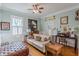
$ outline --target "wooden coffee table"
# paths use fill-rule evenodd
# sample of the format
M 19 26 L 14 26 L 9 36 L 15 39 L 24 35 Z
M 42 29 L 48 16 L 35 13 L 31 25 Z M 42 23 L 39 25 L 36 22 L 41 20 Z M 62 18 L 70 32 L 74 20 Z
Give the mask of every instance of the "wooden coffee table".
M 47 45 L 46 43 L 46 55 L 48 55 L 48 52 L 52 53 L 54 55 L 59 55 L 61 52 L 63 45 L 57 44 L 48 43 Z

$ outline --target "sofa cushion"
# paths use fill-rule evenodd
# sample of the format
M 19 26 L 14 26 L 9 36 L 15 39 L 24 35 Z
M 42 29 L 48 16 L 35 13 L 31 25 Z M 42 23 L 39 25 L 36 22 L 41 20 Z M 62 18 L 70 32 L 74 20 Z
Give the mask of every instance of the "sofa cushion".
M 42 48 L 43 46 L 42 42 L 40 41 L 35 40 L 31 39 L 27 39 L 28 43 L 33 43 L 33 44 L 38 46 Z
M 43 42 L 49 40 L 49 36 L 41 34 L 34 34 L 34 39 L 36 39 L 38 41 L 42 41 Z
M 42 42 L 47 41 L 49 40 L 49 36 L 42 35 L 42 39 L 41 40 Z
M 45 44 L 49 43 L 49 39 L 48 41 L 40 42 L 42 41 L 37 41 L 33 39 L 27 39 L 27 41 L 29 41 L 35 44 L 36 45 L 38 45 L 40 47 L 44 47 Z
M 36 40 L 39 41 L 41 41 L 41 37 L 40 36 L 36 36 Z

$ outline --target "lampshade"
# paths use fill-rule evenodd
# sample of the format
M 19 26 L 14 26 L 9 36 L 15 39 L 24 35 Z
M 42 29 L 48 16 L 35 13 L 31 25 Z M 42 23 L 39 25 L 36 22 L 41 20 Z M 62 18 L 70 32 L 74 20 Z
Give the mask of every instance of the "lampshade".
M 27 29 L 27 32 L 31 32 L 31 30 L 29 29 Z
M 38 13 L 40 11 L 36 10 L 33 10 L 34 13 Z
M 50 28 L 49 33 L 49 35 L 52 35 L 52 32 Z
M 71 31 L 75 31 L 74 28 L 71 28 Z

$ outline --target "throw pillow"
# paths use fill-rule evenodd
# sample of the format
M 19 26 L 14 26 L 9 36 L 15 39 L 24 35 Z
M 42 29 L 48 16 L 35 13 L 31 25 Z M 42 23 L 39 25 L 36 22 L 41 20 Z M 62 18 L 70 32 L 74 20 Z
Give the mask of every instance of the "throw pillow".
M 36 40 L 39 41 L 41 41 L 41 37 L 40 36 L 36 36 Z

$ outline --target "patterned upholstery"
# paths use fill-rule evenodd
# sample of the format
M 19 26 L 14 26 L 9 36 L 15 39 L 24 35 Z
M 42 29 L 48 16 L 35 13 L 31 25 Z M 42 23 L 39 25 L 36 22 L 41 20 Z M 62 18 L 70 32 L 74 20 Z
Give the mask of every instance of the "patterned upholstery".
M 9 52 L 14 52 L 25 48 L 25 45 L 21 42 L 16 42 L 9 45 L 6 45 L 0 48 L 0 53 L 1 57 L 3 55 L 8 55 Z

